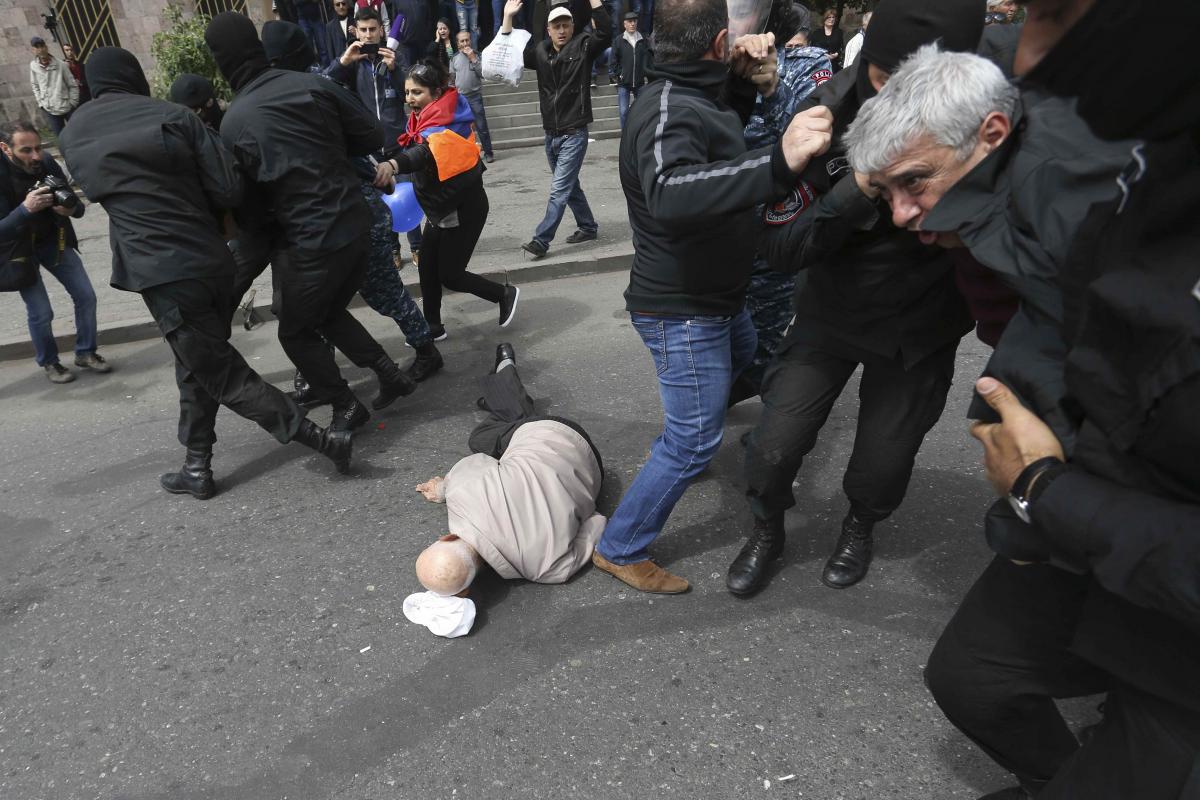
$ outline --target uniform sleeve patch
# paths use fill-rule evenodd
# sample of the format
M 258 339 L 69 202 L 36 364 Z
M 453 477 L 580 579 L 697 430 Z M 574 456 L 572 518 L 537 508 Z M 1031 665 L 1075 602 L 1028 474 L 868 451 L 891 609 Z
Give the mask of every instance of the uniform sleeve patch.
M 819 86 L 832 78 L 833 74 L 830 69 L 819 69 L 812 73 L 811 77 L 815 84 L 815 85 Z
M 790 222 L 812 204 L 815 200 L 815 194 L 811 186 L 801 178 L 786 198 L 774 204 L 766 205 L 764 212 L 764 222 L 769 225 L 783 225 Z

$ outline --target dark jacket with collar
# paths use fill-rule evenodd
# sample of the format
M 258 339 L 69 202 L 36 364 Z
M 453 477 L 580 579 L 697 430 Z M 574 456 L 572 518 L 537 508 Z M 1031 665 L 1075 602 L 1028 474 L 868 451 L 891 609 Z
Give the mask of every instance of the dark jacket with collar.
M 554 50 L 548 38 L 540 41 L 537 36 L 532 37 L 524 51 L 524 63 L 526 68 L 536 71 L 542 120 L 545 131 L 551 135 L 584 127 L 593 121 L 590 87 L 592 62 L 608 47 L 611 38 L 611 22 L 608 12 L 601 6 L 591 10 L 592 30 L 581 30 L 577 24 L 575 36 L 558 51 Z
M 35 215 L 27 210 L 23 204 L 25 196 L 18 191 L 16 183 L 28 184 L 30 188 L 40 179 L 36 176 L 25 174 L 6 157 L 0 154 L 0 256 L 8 259 L 27 258 L 38 258 L 33 237 L 33 223 Z M 80 201 L 70 217 L 65 217 L 48 208 L 37 213 L 52 221 L 57 255 L 61 255 L 62 249 L 77 249 L 79 243 L 70 218 L 81 218 L 84 214 L 84 203 Z M 66 177 L 58 163 L 47 153 L 42 153 L 42 163 L 45 174 L 54 176 L 68 184 Z M 46 266 L 55 266 L 56 261 Z
M 243 181 L 229 152 L 195 113 L 182 106 L 132 93 L 106 92 L 80 108 L 59 139 L 70 172 L 91 201 L 101 203 L 109 217 L 110 241 L 113 254 L 111 286 L 137 293 L 147 288 L 190 278 L 233 276 L 234 262 L 221 230 L 220 211 L 235 207 L 242 197 Z
M 1118 199 L 1093 207 L 1061 272 L 1064 301 L 1067 394 L 1080 419 L 1070 471 L 1054 480 L 1031 506 L 1033 528 L 1044 555 L 1055 565 L 1093 578 L 1070 648 L 1122 681 L 1196 712 L 1200 711 L 1200 533 L 1200 357 L 1200 228 L 1200 140 L 1194 131 L 1137 149 L 1121 180 L 1127 188 Z
M 756 96 L 750 83 L 729 76 L 727 65 L 709 60 L 656 66 L 647 85 L 628 112 L 619 155 L 620 178 L 627 202 L 635 253 L 626 300 L 627 310 L 652 314 L 731 315 L 741 312 L 753 264 L 755 233 L 760 224 L 754 206 L 782 197 L 795 182 L 778 143 L 747 152 L 743 132 Z
M 342 28 L 343 20 L 335 17 L 326 24 L 326 49 L 329 60 L 328 65 L 335 64 L 344 52 L 352 40 Z M 352 21 L 352 16 L 345 19 Z
M 1069 454 L 1074 445 L 1075 423 L 1069 409 L 1063 407 L 1065 344 L 1062 339 L 1063 301 L 1058 275 L 1081 225 L 1093 205 L 1113 198 L 1118 190 L 1116 178 L 1128 161 L 1133 142 L 1109 142 L 1098 139 L 1074 110 L 1074 102 L 1025 91 L 1009 137 L 946 193 L 921 224 L 926 231 L 956 231 L 975 259 L 998 274 L 1021 298 L 1021 306 L 1008 324 L 983 374 L 1000 379 L 1052 428 Z M 970 418 L 993 422 L 999 420 L 987 404 L 976 395 L 969 412 Z
M 885 203 L 865 197 L 857 186 L 845 157 L 841 136 L 859 108 L 856 85 L 860 61 L 818 88 L 801 106 L 801 110 L 818 105 L 829 106 L 835 119 L 834 142 L 825 156 L 810 163 L 801 182 L 786 202 L 767 210 L 760 248 L 773 269 L 783 272 L 806 271 L 805 279 L 797 282 L 795 301 L 796 318 L 789 339 L 807 341 L 856 359 L 864 351 L 885 358 L 900 357 L 907 368 L 959 338 L 973 327 L 965 302 L 955 286 L 951 261 L 944 248 L 921 244 L 914 233 L 895 227 Z
M 640 37 L 635 45 L 631 45 L 623 34 L 617 39 L 612 48 L 612 56 L 618 78 L 618 86 L 635 89 L 639 88 L 647 82 L 647 71 L 650 65 L 651 56 L 648 38 L 644 36 Z
M 328 75 L 341 84 L 351 88 L 366 107 L 382 124 L 384 129 L 383 150 L 395 148 L 397 138 L 404 132 L 406 123 L 404 92 L 404 77 L 409 66 L 407 56 L 402 49 L 396 51 L 396 68 L 391 71 L 384 70 L 382 76 L 375 69 L 377 63 L 365 58 L 347 67 L 337 59 L 329 66 Z

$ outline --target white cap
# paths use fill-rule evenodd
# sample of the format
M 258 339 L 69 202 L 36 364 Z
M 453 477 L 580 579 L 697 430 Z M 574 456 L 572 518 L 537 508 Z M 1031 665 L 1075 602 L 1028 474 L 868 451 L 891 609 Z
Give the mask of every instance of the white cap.
M 573 17 L 569 6 L 566 4 L 556 6 L 550 10 L 547 20 L 548 23 L 563 17 Z

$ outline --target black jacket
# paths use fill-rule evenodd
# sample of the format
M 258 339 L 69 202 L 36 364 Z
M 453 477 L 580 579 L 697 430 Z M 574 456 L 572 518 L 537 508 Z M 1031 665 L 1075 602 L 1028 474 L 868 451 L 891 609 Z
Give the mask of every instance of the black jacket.
M 634 47 L 622 35 L 612 47 L 612 57 L 614 61 L 615 70 L 618 76 L 618 85 L 627 88 L 639 88 L 647 82 L 647 70 L 650 65 L 650 51 L 648 39 L 643 35 Z
M 234 262 L 221 230 L 220 213 L 239 204 L 243 183 L 231 156 L 216 135 L 188 108 L 138 94 L 107 91 L 75 112 L 70 130 L 64 130 L 59 139 L 68 168 L 89 199 L 102 205 L 108 215 L 113 256 L 111 286 L 136 293 L 153 286 L 185 279 L 233 275 Z M 96 87 L 89 59 L 89 78 Z
M 337 61 L 347 48 L 351 40 L 341 29 L 341 19 L 335 18 L 327 22 L 325 31 L 326 39 L 326 48 L 328 59 L 327 64 L 332 64 Z M 352 21 L 353 17 L 347 17 Z
M 885 358 L 901 357 L 907 368 L 960 337 L 974 327 L 966 306 L 955 285 L 948 252 L 938 246 L 921 244 L 914 233 L 895 227 L 885 203 L 867 198 L 858 188 L 844 156 L 840 135 L 858 111 L 856 88 L 858 62 L 825 83 L 801 105 L 801 109 L 821 105 L 829 106 L 835 118 L 835 138 L 829 152 L 821 159 L 815 159 L 805 171 L 806 181 L 799 184 L 785 204 L 768 209 L 759 247 L 773 269 L 783 272 L 807 271 L 806 280 L 798 281 L 795 299 L 796 318 L 790 339 L 808 341 L 855 359 L 863 350 Z
M 28 191 L 23 189 L 27 185 L 29 189 L 40 180 L 40 176 L 26 174 L 6 157 L 0 154 L 0 258 L 14 259 L 25 258 L 37 258 L 34 239 L 35 217 L 23 207 L 23 202 Z M 63 249 L 77 249 L 78 241 L 70 218 L 61 215 L 48 208 L 38 213 L 50 225 L 46 226 L 55 240 L 59 257 Z M 66 177 L 59 165 L 48 153 L 43 152 L 42 157 L 43 172 L 67 183 Z M 79 202 L 70 217 L 81 218 L 85 210 L 83 202 Z M 16 183 L 21 183 L 23 193 L 17 189 Z M 45 266 L 55 266 L 56 261 Z
M 754 89 L 743 80 L 730 78 L 726 65 L 709 60 L 656 66 L 651 79 L 628 112 L 619 155 L 620 178 L 627 202 L 635 253 L 626 300 L 628 311 L 673 314 L 733 315 L 742 310 L 754 256 L 753 240 L 759 224 L 754 207 L 784 195 L 794 182 L 779 143 L 747 152 L 742 132 L 754 103 Z M 720 99 L 723 91 L 733 104 Z
M 945 194 L 921 224 L 926 231 L 956 231 L 975 259 L 1000 275 L 1021 297 L 1020 308 L 1008 324 L 983 374 L 998 378 L 1053 429 L 1068 454 L 1073 450 L 1076 424 L 1070 409 L 1063 406 L 1065 344 L 1062 339 L 1063 303 L 1058 277 L 1078 230 L 1093 205 L 1111 199 L 1117 192 L 1116 178 L 1128 161 L 1132 142 L 1108 142 L 1097 138 L 1074 110 L 1075 102 L 1025 91 L 1013 123 L 1013 133 Z M 968 416 L 990 422 L 1000 421 L 986 403 L 976 396 Z
M 1200 482 L 1200 282 L 1200 144 L 1193 131 L 1142 147 L 1122 177 L 1129 189 L 1118 200 L 1094 207 L 1061 274 L 1065 301 L 1066 379 L 1069 398 L 1079 411 L 1079 431 L 1070 471 L 1053 481 L 1032 505 L 1033 524 L 1053 564 L 1090 575 L 1094 578 L 1071 648 L 1122 681 L 1200 712 Z
M 384 70 L 381 74 L 376 68 L 379 63 L 368 58 L 363 59 L 347 67 L 336 58 L 327 71 L 328 76 L 354 91 L 363 104 L 379 119 L 383 126 L 383 152 L 397 147 L 396 139 L 404 132 L 406 124 L 404 82 L 408 66 L 406 53 L 401 49 L 396 51 L 396 68 L 391 71 Z
M 359 182 L 347 163 L 348 156 L 374 154 L 382 148 L 384 133 L 380 121 L 343 87 L 318 75 L 267 69 L 240 88 L 221 125 L 221 137 L 247 175 L 256 183 L 255 203 L 266 203 L 289 246 L 320 253 L 333 252 L 368 232 L 369 217 L 362 198 Z M 254 207 L 238 218 L 242 224 L 256 227 L 267 220 L 253 219 Z
M 418 143 L 399 151 L 393 157 L 397 160 L 399 174 L 408 174 L 411 178 L 415 194 L 422 209 L 431 222 L 437 224 L 458 209 L 467 193 L 483 191 L 482 175 L 485 169 L 482 160 L 477 158 L 472 168 L 445 180 L 440 179 L 437 166 L 429 146 L 424 143 Z M 448 92 L 458 92 L 452 88 Z M 466 102 L 462 98 L 457 102 Z
M 590 88 L 592 63 L 607 48 L 611 38 L 611 22 L 607 11 L 601 6 L 592 10 L 592 30 L 582 30 L 577 25 L 574 37 L 556 53 L 548 38 L 539 42 L 536 36 L 531 38 L 524 51 L 525 68 L 536 70 L 543 126 L 547 133 L 556 134 L 584 127 L 593 121 Z

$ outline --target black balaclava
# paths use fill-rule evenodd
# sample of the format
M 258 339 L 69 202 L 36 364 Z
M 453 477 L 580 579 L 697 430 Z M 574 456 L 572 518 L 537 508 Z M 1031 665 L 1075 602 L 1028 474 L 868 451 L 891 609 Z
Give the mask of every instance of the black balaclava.
M 311 41 L 298 25 L 287 21 L 273 20 L 265 23 L 262 30 L 262 44 L 268 60 L 274 68 L 294 71 L 308 71 L 316 59 Z
M 221 72 L 235 93 L 270 67 L 253 22 L 245 15 L 231 11 L 219 14 L 211 20 L 205 32 L 205 41 Z
M 207 102 L 214 97 L 214 87 L 208 79 L 200 75 L 185 73 L 179 76 L 170 87 L 170 101 L 194 109 L 204 107 Z
M 1078 96 L 1077 111 L 1099 137 L 1111 140 L 1132 139 L 1163 140 L 1200 126 L 1200 71 L 1194 64 L 1195 35 L 1200 29 L 1200 3 L 1195 0 L 1163 0 L 1155 5 L 1152 15 L 1139 3 L 1125 3 L 1114 0 L 1096 0 L 1094 5 L 1023 80 L 1060 96 Z M 1132 69 L 1129 59 L 1115 56 L 1133 42 L 1154 42 L 1154 70 Z
M 113 92 L 150 96 L 150 88 L 141 66 L 136 57 L 129 51 L 118 47 L 101 47 L 91 53 L 85 65 L 85 76 L 93 97 L 97 98 L 106 93 Z
M 865 37 L 860 56 L 857 83 L 859 101 L 864 102 L 877 93 L 868 78 L 867 64 L 872 64 L 889 73 L 894 72 L 904 60 L 922 46 L 937 42 L 944 51 L 976 52 L 982 33 L 987 0 L 882 0 L 872 16 L 870 36 Z

